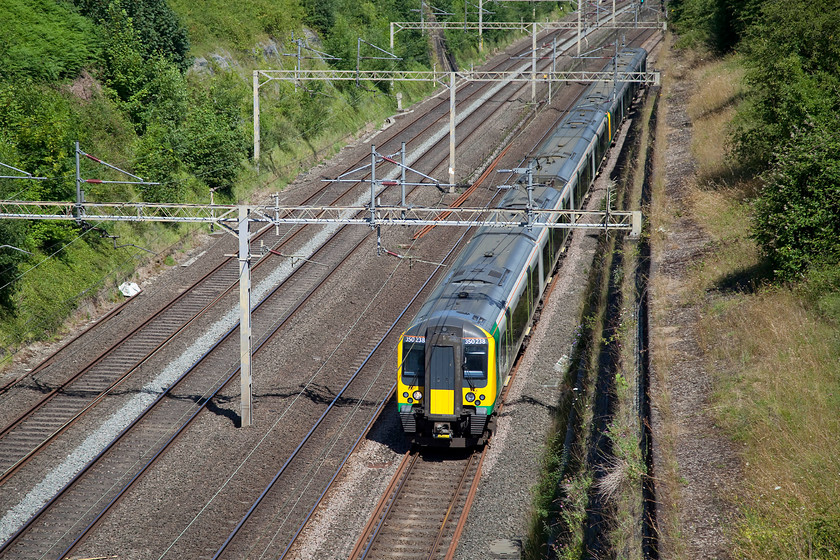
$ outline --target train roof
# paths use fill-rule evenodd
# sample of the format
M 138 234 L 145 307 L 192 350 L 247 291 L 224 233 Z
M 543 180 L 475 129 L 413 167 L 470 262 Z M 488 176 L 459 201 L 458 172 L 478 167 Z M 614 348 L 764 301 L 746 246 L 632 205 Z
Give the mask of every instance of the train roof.
M 613 98 L 613 91 L 615 84 L 611 81 L 594 82 L 582 96 L 585 101 L 578 105 L 568 114 L 535 154 L 539 167 L 535 175 L 535 180 L 543 183 L 557 178 L 561 182 L 567 182 L 574 176 L 579 160 L 578 155 L 584 153 L 591 141 L 595 137 L 607 111 L 614 111 L 616 102 Z M 621 50 L 617 58 L 616 68 L 625 71 L 639 69 L 647 53 L 643 48 Z M 622 81 L 619 85 L 618 98 L 629 83 Z
M 547 234 L 547 228 L 536 226 L 530 229 L 508 230 L 486 226 L 479 228 L 452 265 L 449 272 L 434 289 L 405 334 L 412 336 L 425 336 L 427 327 L 437 324 L 462 327 L 464 337 L 484 337 L 484 330 L 492 335 L 495 321 L 504 310 L 508 296 L 514 293 L 525 272 L 527 262 L 541 235 Z M 585 95 L 586 101 L 575 107 L 540 149 L 538 156 L 543 156 L 541 168 L 535 176 L 537 181 L 548 173 L 554 173 L 551 177 L 570 179 L 578 160 L 577 155 L 583 153 L 612 103 L 613 82 L 601 82 L 592 85 Z M 521 177 L 519 181 L 500 201 L 498 208 L 520 210 L 526 207 L 528 200 L 526 187 Z M 560 191 L 548 186 L 539 185 L 534 187 L 532 194 L 535 206 L 542 208 L 560 208 Z M 627 49 L 618 56 L 618 68 L 631 70 L 640 68 L 647 52 L 642 49 Z M 513 216 L 501 216 L 506 220 L 511 220 Z
M 459 323 L 465 330 L 464 336 L 484 336 L 476 327 L 491 333 L 496 320 L 505 307 L 507 297 L 514 289 L 533 249 L 545 228 L 536 227 L 514 231 L 491 227 L 480 227 L 451 267 L 450 271 L 435 289 L 416 317 L 414 326 L 407 333 L 411 335 L 423 336 L 427 327 L 437 321 L 446 320 L 447 324 Z M 528 198 L 526 188 L 521 185 L 505 194 L 498 207 L 512 210 L 525 208 Z M 554 208 L 559 202 L 560 194 L 555 189 L 539 186 L 534 188 L 533 197 L 535 205 L 541 208 Z

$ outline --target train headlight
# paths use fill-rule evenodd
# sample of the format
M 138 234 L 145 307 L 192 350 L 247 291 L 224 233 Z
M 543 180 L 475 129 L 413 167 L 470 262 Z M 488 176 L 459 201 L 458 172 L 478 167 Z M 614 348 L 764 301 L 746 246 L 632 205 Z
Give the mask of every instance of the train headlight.
M 474 393 L 470 392 L 468 392 L 465 397 L 467 401 L 471 403 L 475 401 L 476 397 Z
M 422 393 L 418 390 L 413 393 L 413 395 L 412 395 L 415 400 L 420 401 L 422 397 Z
M 480 395 L 479 400 L 483 400 L 481 401 L 485 400 L 486 397 L 484 395 Z
M 402 394 L 403 398 L 407 398 L 409 397 L 409 393 L 407 392 L 405 392 Z
M 407 401 L 410 405 L 411 404 L 413 403 L 413 399 L 412 398 L 408 398 Z

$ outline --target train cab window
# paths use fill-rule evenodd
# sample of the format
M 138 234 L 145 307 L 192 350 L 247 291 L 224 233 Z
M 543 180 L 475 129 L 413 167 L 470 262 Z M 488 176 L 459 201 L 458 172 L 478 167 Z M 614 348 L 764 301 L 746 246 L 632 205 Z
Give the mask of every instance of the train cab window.
M 464 359 L 463 374 L 468 386 L 478 388 L 485 387 L 487 383 L 488 373 L 488 346 L 485 342 L 481 344 L 466 344 L 464 347 Z
M 404 346 L 404 353 L 402 381 L 405 385 L 414 386 L 423 386 L 425 381 L 425 344 L 417 343 L 406 343 Z

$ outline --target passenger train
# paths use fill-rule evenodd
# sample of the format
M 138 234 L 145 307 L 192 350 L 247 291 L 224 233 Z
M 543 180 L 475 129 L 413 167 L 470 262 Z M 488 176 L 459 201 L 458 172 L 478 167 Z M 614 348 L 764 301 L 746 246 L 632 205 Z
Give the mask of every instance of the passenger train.
M 404 432 L 414 444 L 459 447 L 484 445 L 494 430 L 501 393 L 552 271 L 564 246 L 569 229 L 540 227 L 537 220 L 535 227 L 510 230 L 481 226 L 421 308 L 410 327 L 401 336 L 398 347 L 397 407 Z M 636 82 L 595 82 L 589 89 L 535 154 L 533 204 L 544 209 L 579 209 L 640 84 Z M 616 66 L 619 71 L 645 71 L 647 52 L 638 48 L 619 51 Z M 500 201 L 499 208 L 525 209 L 529 197 L 522 189 L 511 189 Z M 604 71 L 610 71 L 615 63 L 611 61 Z

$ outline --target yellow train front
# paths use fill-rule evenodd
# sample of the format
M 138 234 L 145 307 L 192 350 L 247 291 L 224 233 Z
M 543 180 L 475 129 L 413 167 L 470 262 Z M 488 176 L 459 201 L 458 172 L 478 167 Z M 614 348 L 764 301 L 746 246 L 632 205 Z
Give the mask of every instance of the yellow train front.
M 485 444 L 492 430 L 494 412 L 500 387 L 496 369 L 496 342 L 488 332 L 474 325 L 449 318 L 446 324 L 428 327 L 425 323 L 407 331 L 402 337 L 399 346 L 398 407 L 404 431 L 415 444 L 426 446 L 469 447 Z

